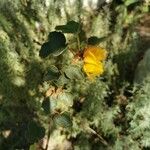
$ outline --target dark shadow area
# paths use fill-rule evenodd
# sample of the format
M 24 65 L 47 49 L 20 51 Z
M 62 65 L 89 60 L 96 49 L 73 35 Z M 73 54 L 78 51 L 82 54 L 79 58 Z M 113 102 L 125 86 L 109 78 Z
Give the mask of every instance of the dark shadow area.
M 34 54 L 35 48 L 31 38 L 27 29 L 23 22 L 21 22 L 17 17 L 18 10 L 13 9 L 13 5 L 9 5 L 9 1 L 6 7 L 0 10 L 1 11 L 0 18 L 2 18 L 0 24 L 0 29 L 8 36 L 4 38 L 2 34 L 1 37 L 3 40 L 0 41 L 0 98 L 1 96 L 0 103 L 0 149 L 3 150 L 25 149 L 29 149 L 29 147 L 32 143 L 36 142 L 44 136 L 45 131 L 41 124 L 38 120 L 38 116 L 35 112 L 41 107 L 40 100 L 42 96 L 39 91 L 38 86 L 42 80 L 42 65 L 38 61 L 34 59 Z M 25 84 L 20 86 L 15 85 L 12 81 L 17 75 L 14 72 L 10 63 L 9 59 L 10 55 L 8 55 L 9 52 L 16 53 L 16 57 L 18 54 L 18 58 L 11 61 L 16 61 L 20 64 L 24 62 L 25 66 L 24 70 L 25 75 L 19 75 L 24 77 Z M 10 133 L 6 136 L 7 131 Z M 30 91 L 34 91 L 32 95 Z M 36 130 L 34 133 L 34 128 Z M 9 37 L 9 39 L 6 38 Z
M 6 139 L 3 134 L 0 135 L 0 147 L 4 149 L 16 149 L 20 148 L 20 149 L 24 148 L 24 149 L 28 148 L 31 144 L 38 140 L 38 136 L 40 135 L 38 135 L 31 140 L 30 137 L 33 134 L 31 130 L 30 132 L 29 124 L 34 121 L 34 126 L 38 126 L 39 129 L 44 130 L 41 126 L 39 122 L 37 121 L 38 117 L 35 113 L 39 108 L 40 107 L 40 103 L 35 99 L 40 96 L 37 85 L 40 83 L 41 77 L 41 70 L 40 66 L 36 61 L 32 64 L 30 64 L 30 69 L 27 68 L 28 71 L 25 79 L 26 83 L 25 86 L 19 87 L 18 87 L 12 83 L 12 80 L 8 72 L 9 68 L 8 64 L 4 63 L 2 59 L 0 59 L 0 65 L 1 63 L 0 70 L 1 74 L 0 78 L 1 82 L 0 91 L 2 98 L 0 106 L 0 132 L 4 133 L 9 130 L 10 132 L 9 136 Z M 33 96 L 31 96 L 28 91 L 33 89 L 36 91 L 36 94 Z M 36 72 L 35 69 L 35 64 L 36 66 Z M 4 53 L 2 54 L 4 58 Z M 31 78 L 32 75 L 33 78 Z

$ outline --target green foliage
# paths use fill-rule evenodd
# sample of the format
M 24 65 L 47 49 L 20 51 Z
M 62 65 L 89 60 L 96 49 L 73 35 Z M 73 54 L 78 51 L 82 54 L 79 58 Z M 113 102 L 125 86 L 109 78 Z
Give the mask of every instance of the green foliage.
M 135 73 L 135 80 L 134 78 L 135 83 L 137 83 L 142 84 L 140 83 L 144 82 L 148 80 L 149 81 L 150 66 L 150 61 L 149 63 L 150 57 L 150 50 L 147 50 L 145 54 L 143 59 L 139 62 Z
M 149 92 L 150 88 L 149 79 L 149 49 L 148 49 L 145 54 L 143 58 L 139 63 L 137 66 L 135 74 L 134 85 L 135 83 L 135 89 L 136 91 L 134 95 L 131 100 L 131 104 L 130 102 L 127 107 L 127 112 L 128 120 L 130 120 L 130 125 L 128 131 L 131 136 L 132 140 L 137 139 L 138 139 L 139 144 L 138 142 L 139 147 L 145 148 L 149 148 L 150 147 L 149 142 L 149 129 L 150 121 L 149 119 L 150 115 L 148 109 L 149 111 L 149 102 L 150 96 Z
M 34 145 L 31 145 L 29 150 L 36 150 L 36 144 L 32 144 Z
M 130 137 L 132 136 L 126 136 L 122 137 L 119 137 L 115 143 L 115 145 L 113 147 L 114 150 L 121 150 L 128 149 L 132 150 L 136 149 L 137 150 L 141 150 L 141 149 L 138 144 L 139 143 L 135 141 Z
M 139 142 L 142 147 L 148 147 L 150 146 L 149 143 L 149 122 L 150 124 L 149 117 L 150 115 L 148 110 L 150 105 L 149 104 L 149 85 L 149 81 L 147 81 L 147 82 L 143 84 L 141 88 L 133 98 L 132 103 L 129 104 L 127 108 L 128 112 L 128 119 L 131 120 L 130 123 L 129 133 L 131 134 L 133 139 L 135 139 L 139 138 Z
M 150 141 L 149 143 L 150 134 L 149 136 L 150 124 L 150 119 L 149 121 L 150 116 L 149 109 L 150 105 L 149 101 L 150 97 L 149 92 L 150 88 L 149 71 L 149 50 L 147 50 L 144 56 L 144 57 L 139 63 L 137 67 L 135 77 L 134 84 L 136 85 L 136 89 L 137 91 L 132 99 L 132 102 L 127 106 L 128 114 L 128 119 L 131 120 L 130 123 L 129 133 L 132 135 L 132 139 L 138 139 L 139 142 L 142 147 L 150 147 Z
M 124 2 L 126 6 L 128 6 L 135 3 L 139 1 L 140 0 L 125 0 Z

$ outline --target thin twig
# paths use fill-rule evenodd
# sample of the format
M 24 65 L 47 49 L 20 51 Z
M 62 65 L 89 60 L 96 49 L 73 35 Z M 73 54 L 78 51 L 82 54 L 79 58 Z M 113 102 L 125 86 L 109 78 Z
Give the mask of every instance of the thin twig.
M 48 150 L 49 143 L 50 137 L 52 130 L 52 124 L 50 123 L 52 123 L 51 119 L 50 119 L 48 131 L 47 143 L 46 144 L 45 150 Z
M 106 140 L 99 134 L 94 130 L 92 128 L 88 127 L 87 129 L 92 133 L 96 135 L 105 146 L 108 146 L 108 144 Z

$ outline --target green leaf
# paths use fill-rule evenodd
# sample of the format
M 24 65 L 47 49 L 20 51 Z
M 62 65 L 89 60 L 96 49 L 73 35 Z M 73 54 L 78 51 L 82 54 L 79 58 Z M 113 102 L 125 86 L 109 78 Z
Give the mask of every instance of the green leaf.
M 69 66 L 69 67 L 65 69 L 65 73 L 68 78 L 71 79 L 83 79 L 83 74 L 81 70 L 78 66 Z
M 67 108 L 72 106 L 73 104 L 73 100 L 74 98 L 72 94 L 68 92 L 64 92 L 59 95 L 58 96 L 58 105 L 63 106 L 61 107 L 65 109 L 66 108 L 67 110 Z M 65 106 L 66 107 L 64 107 L 64 106 Z
M 41 139 L 45 136 L 45 129 L 42 127 L 36 122 L 34 121 L 32 121 L 28 123 L 28 127 L 26 132 L 26 136 L 29 142 L 32 143 L 36 142 Z
M 65 46 L 66 40 L 66 39 L 63 33 L 55 31 L 51 32 L 50 32 L 48 36 L 48 43 L 49 41 L 52 45 L 54 41 L 54 46 L 55 47 L 57 48 L 57 45 L 55 45 L 56 44 L 61 45 L 58 47 Z
M 59 49 L 54 52 L 53 51 L 53 56 L 58 56 L 62 54 L 63 52 L 67 50 L 67 47 Z
M 30 150 L 36 150 L 37 148 L 36 144 L 32 144 L 29 149 Z
M 55 111 L 57 108 L 57 103 L 58 103 L 56 99 L 52 99 L 51 98 L 50 103 L 51 108 L 50 109 L 51 113 L 55 113 L 57 111 Z
M 43 44 L 39 53 L 39 56 L 43 58 L 44 58 L 51 54 L 53 55 L 54 53 L 54 56 L 56 52 L 57 54 L 57 56 L 61 54 L 63 52 L 67 45 L 66 43 L 66 39 L 63 33 L 54 31 L 55 32 L 50 32 L 48 38 L 48 42 L 47 42 Z
M 42 108 L 43 108 L 45 113 L 48 114 L 50 114 L 51 110 L 50 112 L 51 108 L 51 104 L 49 98 L 46 98 L 42 103 Z
M 49 69 L 48 67 L 48 70 L 44 77 L 44 81 L 55 80 L 57 80 L 59 78 L 60 74 L 60 73 L 56 66 L 52 65 L 52 67 L 51 65 Z
M 125 5 L 128 6 L 135 3 L 139 1 L 140 0 L 125 0 Z
M 43 44 L 39 53 L 39 56 L 43 58 L 47 57 L 51 52 L 49 51 L 51 51 L 50 48 L 50 44 L 51 43 L 47 42 Z
M 93 37 L 88 38 L 88 44 L 91 45 L 95 45 L 99 44 L 99 43 L 104 41 L 107 37 L 103 37 L 99 38 L 95 36 L 91 36 Z
M 64 25 L 56 26 L 55 28 L 56 30 L 60 30 L 64 33 L 76 33 L 80 32 L 80 24 L 77 22 L 73 21 L 69 21 L 69 23 L 68 21 L 66 25 Z
M 63 73 L 59 78 L 56 83 L 57 86 L 64 86 L 64 85 L 69 83 L 70 82 L 68 78 L 67 79 Z
M 149 5 L 143 5 L 142 7 L 141 5 L 141 9 L 144 13 L 148 13 L 149 11 Z
M 42 107 L 46 115 L 50 115 L 49 114 L 54 112 L 57 107 L 57 103 L 56 99 L 54 99 L 46 98 L 42 103 Z
M 65 128 L 73 126 L 72 125 L 72 121 L 68 113 L 67 112 L 63 112 L 65 113 L 55 116 L 54 119 L 55 125 L 59 127 L 64 127 Z

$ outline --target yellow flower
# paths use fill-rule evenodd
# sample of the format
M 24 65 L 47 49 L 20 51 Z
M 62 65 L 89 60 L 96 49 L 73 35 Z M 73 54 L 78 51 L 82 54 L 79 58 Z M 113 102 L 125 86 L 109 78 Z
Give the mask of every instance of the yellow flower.
M 107 56 L 107 51 L 104 49 L 100 47 L 92 46 L 91 46 L 87 48 L 84 53 L 83 57 L 85 58 L 90 55 L 92 54 L 96 59 L 96 60 L 101 61 L 105 60 Z
M 88 47 L 85 51 L 83 55 L 84 59 L 84 64 L 83 69 L 85 73 L 86 73 L 88 77 L 93 78 L 93 77 L 101 75 L 104 71 L 103 63 L 101 61 L 105 60 L 107 56 L 107 54 L 106 50 L 99 47 L 89 46 L 91 47 Z
M 84 72 L 86 73 L 88 77 L 92 78 L 96 76 L 100 75 L 104 72 L 103 65 L 100 61 L 99 63 L 95 64 L 93 64 L 85 63 L 83 67 Z

